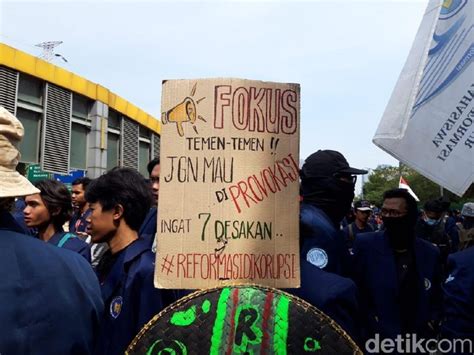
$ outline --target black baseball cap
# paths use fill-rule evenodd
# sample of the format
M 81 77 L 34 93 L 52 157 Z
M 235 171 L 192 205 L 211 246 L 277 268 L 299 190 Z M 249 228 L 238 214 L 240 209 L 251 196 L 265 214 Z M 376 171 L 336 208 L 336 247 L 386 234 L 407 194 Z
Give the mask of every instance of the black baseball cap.
M 357 201 L 354 203 L 354 207 L 356 210 L 365 211 L 372 211 L 372 209 L 369 201 L 365 200 L 359 200 L 361 201 Z
M 368 171 L 351 167 L 349 165 L 344 156 L 339 152 L 332 150 L 319 150 L 312 154 L 306 159 L 300 172 L 302 178 L 321 177 L 331 177 L 335 174 L 363 175 L 368 173 Z

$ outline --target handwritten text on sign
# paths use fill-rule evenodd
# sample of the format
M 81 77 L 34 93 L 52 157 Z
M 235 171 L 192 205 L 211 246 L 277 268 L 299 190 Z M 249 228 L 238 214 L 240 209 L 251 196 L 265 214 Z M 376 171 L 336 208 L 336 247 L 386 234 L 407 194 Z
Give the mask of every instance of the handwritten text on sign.
M 216 79 L 212 80 L 176 80 L 164 82 L 162 101 L 161 174 L 158 221 L 158 246 L 155 285 L 165 288 L 203 288 L 216 286 L 228 282 L 244 282 L 259 283 L 275 287 L 299 287 L 298 197 L 299 185 L 299 86 L 295 84 L 282 84 L 234 79 Z

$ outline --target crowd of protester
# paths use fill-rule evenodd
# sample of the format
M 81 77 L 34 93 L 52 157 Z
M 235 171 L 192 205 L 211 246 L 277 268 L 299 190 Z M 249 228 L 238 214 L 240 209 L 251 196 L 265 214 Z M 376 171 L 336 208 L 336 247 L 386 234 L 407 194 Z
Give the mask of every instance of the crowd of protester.
M 23 135 L 23 127 L 15 117 L 0 106 L 0 241 L 2 278 L 0 316 L 0 354 L 36 353 L 67 354 L 122 354 L 138 332 L 158 312 L 183 295 L 186 291 L 156 289 L 153 284 L 160 174 L 160 160 L 155 158 L 148 165 L 148 181 L 134 169 L 115 168 L 96 179 L 80 178 L 72 183 L 72 195 L 61 181 L 45 180 L 32 184 L 15 170 L 19 157 L 17 146 Z M 416 202 L 406 189 L 394 189 L 385 192 L 382 206 L 377 207 L 365 200 L 353 201 L 356 178 L 368 171 L 350 167 L 343 155 L 333 150 L 320 150 L 307 158 L 301 169 L 300 242 L 301 288 L 287 290 L 317 307 L 334 319 L 363 349 L 365 342 L 375 336 L 393 339 L 402 334 L 416 334 L 424 338 L 474 339 L 474 248 L 470 248 L 474 243 L 474 203 L 466 203 L 460 213 L 450 212 L 442 199 L 427 201 L 420 213 Z

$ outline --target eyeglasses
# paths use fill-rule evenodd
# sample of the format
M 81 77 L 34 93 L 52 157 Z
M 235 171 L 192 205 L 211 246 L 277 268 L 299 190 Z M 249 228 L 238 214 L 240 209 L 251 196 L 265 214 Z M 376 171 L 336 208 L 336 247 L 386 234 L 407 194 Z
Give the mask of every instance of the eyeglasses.
M 382 208 L 380 213 L 382 217 L 402 217 L 406 215 L 407 215 L 408 212 L 406 211 L 398 211 L 398 210 Z
M 337 179 L 341 180 L 348 183 L 355 184 L 357 180 L 357 175 L 353 175 L 341 173 L 334 173 L 333 176 L 334 177 Z

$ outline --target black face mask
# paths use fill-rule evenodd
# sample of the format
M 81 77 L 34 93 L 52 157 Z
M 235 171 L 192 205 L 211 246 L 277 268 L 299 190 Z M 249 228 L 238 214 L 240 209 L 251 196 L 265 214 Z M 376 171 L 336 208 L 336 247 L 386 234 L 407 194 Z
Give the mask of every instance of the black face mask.
M 303 179 L 302 184 L 302 189 L 303 201 L 307 203 L 312 204 L 324 211 L 335 225 L 338 225 L 349 210 L 354 197 L 354 184 L 350 183 L 334 178 L 314 178 L 312 179 Z
M 412 248 L 415 237 L 414 229 L 413 220 L 410 215 L 406 215 L 402 217 L 382 217 L 383 222 L 386 229 L 389 240 L 390 245 L 393 249 L 398 250 L 402 250 Z

